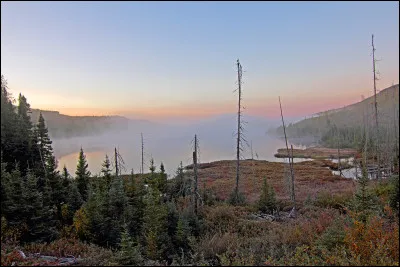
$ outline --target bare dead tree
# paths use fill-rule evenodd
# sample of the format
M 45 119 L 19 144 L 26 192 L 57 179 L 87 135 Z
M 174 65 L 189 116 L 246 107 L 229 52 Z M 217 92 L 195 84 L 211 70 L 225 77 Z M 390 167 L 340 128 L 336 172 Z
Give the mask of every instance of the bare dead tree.
M 118 167 L 118 155 L 116 147 L 115 149 L 115 155 L 114 153 L 115 163 L 116 177 L 118 177 L 119 170 Z
M 144 146 L 143 137 L 143 133 L 141 133 L 141 173 L 143 176 L 144 172 Z
M 236 179 L 235 196 L 237 200 L 239 196 L 239 188 L 240 168 L 240 162 L 241 142 L 241 132 L 242 128 L 241 121 L 241 108 L 242 110 L 241 102 L 242 98 L 241 93 L 241 88 L 242 80 L 241 82 L 242 76 L 242 67 L 238 58 L 237 62 L 237 66 L 238 84 L 238 89 L 239 93 L 238 98 L 238 114 L 237 135 L 237 149 L 236 154 L 237 154 L 236 175 Z
M 194 211 L 197 216 L 198 200 L 198 183 L 197 164 L 197 145 L 198 147 L 197 140 L 197 135 L 195 135 L 194 139 L 194 143 L 193 160 L 194 178 Z
M 281 113 L 282 125 L 284 133 L 285 140 L 287 153 L 287 157 L 289 162 L 290 176 L 292 182 L 289 183 L 290 192 L 294 191 L 293 190 L 293 188 L 291 188 L 294 180 L 293 163 L 293 154 L 292 157 L 290 156 L 288 145 L 286 132 L 284 120 L 282 108 L 280 99 L 280 95 L 279 97 L 280 111 Z M 291 198 L 293 201 L 292 196 L 292 192 L 291 194 Z M 292 161 L 291 159 L 292 158 Z
M 372 46 L 373 66 L 373 71 L 374 91 L 374 97 L 375 117 L 376 137 L 376 153 L 378 170 L 377 173 L 377 178 L 380 179 L 381 177 L 380 159 L 379 138 L 378 116 L 377 102 L 376 89 L 376 82 L 378 79 L 376 76 L 376 69 L 375 50 L 376 50 L 374 44 L 374 36 L 372 33 Z
M 341 165 L 340 150 L 340 137 L 339 130 L 337 127 L 337 142 L 338 158 L 338 165 L 339 175 L 342 176 L 343 176 L 342 171 Z
M 125 167 L 125 163 L 122 157 L 119 153 L 119 152 L 115 146 L 114 159 L 114 165 L 116 172 L 116 176 L 117 178 L 120 173 L 121 175 L 121 170 L 122 168 L 125 172 L 126 171 Z
M 291 194 L 291 198 L 293 202 L 293 216 L 296 217 L 296 206 L 295 189 L 295 179 L 293 169 L 293 145 L 291 145 L 291 153 L 292 169 L 292 180 L 291 187 L 292 191 Z
M 252 145 L 252 141 L 251 140 L 251 144 L 250 148 L 251 150 L 251 154 L 252 170 L 253 184 L 255 187 L 256 183 L 256 179 L 254 166 L 255 166 L 254 160 L 253 149 Z
M 251 142 L 251 159 L 254 160 L 253 154 L 252 141 Z

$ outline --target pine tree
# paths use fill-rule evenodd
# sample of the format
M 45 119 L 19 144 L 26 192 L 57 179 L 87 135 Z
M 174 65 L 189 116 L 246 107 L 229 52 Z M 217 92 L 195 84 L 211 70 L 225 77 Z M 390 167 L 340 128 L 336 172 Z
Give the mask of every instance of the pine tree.
M 129 233 L 129 229 L 127 225 L 125 224 L 123 228 L 123 231 L 121 235 L 121 240 L 119 246 L 120 246 L 120 250 L 117 254 L 117 260 L 119 264 L 124 265 L 132 265 L 137 266 L 142 264 L 143 260 L 139 251 L 138 247 L 134 245 L 134 242 L 131 237 Z
M 89 179 L 91 174 L 89 170 L 88 169 L 88 165 L 86 161 L 86 157 L 85 156 L 82 147 L 79 154 L 78 164 L 77 165 L 77 169 L 75 173 L 76 175 L 76 179 L 77 185 L 79 192 L 82 197 L 83 201 L 86 201 L 88 197 L 88 189 Z
M 161 193 L 164 194 L 166 193 L 167 185 L 167 174 L 165 173 L 165 169 L 163 164 L 161 161 L 160 170 L 159 178 L 158 187 Z
M 275 208 L 276 210 L 276 198 L 274 189 L 268 185 L 266 177 L 264 177 L 263 185 L 262 190 L 258 204 L 258 207 L 260 211 L 265 213 L 268 212 L 272 213 Z
M 180 216 L 177 224 L 176 235 L 176 240 L 178 248 L 182 248 L 185 252 L 189 249 L 189 242 L 188 238 L 190 234 L 190 229 L 189 224 L 187 220 L 181 216 Z
M 18 163 L 15 168 L 11 173 L 8 179 L 4 180 L 11 183 L 5 188 L 8 192 L 6 202 L 1 204 L 4 204 L 4 210 L 5 216 L 10 226 L 18 226 L 22 225 L 24 221 L 24 217 L 22 216 L 24 207 L 23 196 L 23 192 L 24 184 L 23 179 L 19 170 Z M 3 182 L 3 175 L 2 177 L 2 184 Z
M 108 189 L 111 183 L 111 170 L 110 168 L 111 164 L 109 160 L 107 153 L 104 162 L 102 163 L 102 167 L 101 171 L 103 175 L 106 180 L 107 184 L 107 187 Z
M 144 191 L 143 189 L 143 185 L 140 181 L 136 182 L 133 175 L 130 176 L 126 186 L 126 192 L 128 204 L 127 207 L 127 217 L 129 217 L 128 223 L 128 227 L 130 232 L 133 236 L 139 236 L 142 228 L 143 222 L 143 214 L 144 210 L 143 195 Z
M 18 116 L 18 132 L 19 138 L 18 146 L 16 146 L 16 156 L 20 165 L 21 174 L 24 176 L 29 165 L 29 161 L 31 161 L 32 153 L 32 146 L 31 142 L 32 130 L 32 125 L 31 120 L 29 115 L 30 111 L 30 106 L 27 102 L 26 98 L 23 95 L 19 94 L 19 102 L 17 110 Z
M 13 100 L 11 95 L 8 91 L 7 81 L 2 74 L 1 76 L 1 134 L 1 150 L 3 154 L 3 162 L 7 163 L 6 170 L 8 172 L 12 171 L 16 167 L 15 164 L 17 160 L 16 147 L 19 143 L 20 139 L 18 128 L 18 118 L 17 114 L 13 105 Z
M 49 136 L 47 127 L 46 126 L 44 117 L 43 117 L 41 112 L 40 111 L 37 127 L 37 131 L 38 145 L 44 162 L 47 162 L 52 155 L 53 151 L 53 149 L 51 145 L 52 143 Z
M 51 145 L 52 143 L 48 134 L 48 130 L 45 124 L 45 120 L 40 112 L 37 126 L 34 128 L 33 139 L 33 144 L 34 164 L 35 174 L 38 178 L 39 189 L 42 191 L 44 186 L 45 180 L 47 176 L 49 168 L 50 168 L 55 167 L 51 165 L 50 167 L 48 165 L 53 163 L 52 156 L 53 158 L 53 149 Z
M 81 194 L 80 194 L 77 186 L 75 181 L 71 181 L 69 188 L 69 190 L 67 196 L 67 201 L 70 212 L 73 215 L 81 206 L 83 204 L 83 200 Z M 71 215 L 71 220 L 72 218 L 72 216 Z
M 24 217 L 27 219 L 27 223 L 29 231 L 23 239 L 26 241 L 37 241 L 41 242 L 46 241 L 50 241 L 57 237 L 56 227 L 53 212 L 50 207 L 44 204 L 46 200 L 42 196 L 38 189 L 38 181 L 34 174 L 29 171 L 27 175 L 27 180 L 24 187 Z
M 168 238 L 167 227 L 168 222 L 167 218 L 168 214 L 168 210 L 165 204 L 162 203 L 160 196 L 160 191 L 156 188 L 150 188 L 150 192 L 146 195 L 145 200 L 146 207 L 144 213 L 144 223 L 143 227 L 146 246 L 146 250 L 148 258 L 155 260 L 159 259 L 164 254 L 167 249 L 165 240 L 169 239 Z
M 67 198 L 67 197 L 71 184 L 71 179 L 70 175 L 66 166 L 64 164 L 62 175 L 62 183 L 63 193 L 65 197 L 65 203 Z
M 64 190 L 62 186 L 62 182 L 59 171 L 57 169 L 57 163 L 54 156 L 52 155 L 48 158 L 46 166 L 47 170 L 46 172 L 47 174 L 47 180 L 50 188 L 51 194 L 51 200 L 50 204 L 56 207 L 57 213 L 57 219 L 61 220 L 61 208 L 62 204 L 65 200 L 64 194 Z
M 151 177 L 153 180 L 154 176 L 154 175 L 156 168 L 154 164 L 154 160 L 152 157 L 150 161 L 150 165 L 149 169 L 151 173 Z

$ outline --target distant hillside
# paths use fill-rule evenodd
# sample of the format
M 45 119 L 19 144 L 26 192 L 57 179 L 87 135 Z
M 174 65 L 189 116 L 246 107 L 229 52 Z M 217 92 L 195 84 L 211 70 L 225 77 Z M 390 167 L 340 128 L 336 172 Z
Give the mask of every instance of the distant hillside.
M 108 131 L 127 128 L 131 121 L 125 117 L 119 116 L 70 116 L 61 114 L 57 111 L 48 111 L 36 109 L 32 109 L 31 118 L 31 122 L 38 123 L 39 114 L 41 111 L 49 131 L 50 136 L 53 138 L 65 138 L 81 136 L 88 136 L 102 133 Z
M 305 119 L 293 124 L 289 124 L 287 127 L 287 135 L 291 138 L 301 138 L 311 136 L 317 140 L 321 137 L 334 125 L 339 128 L 352 128 L 364 125 L 364 121 L 368 122 L 368 125 L 373 125 L 374 119 L 374 95 L 359 102 L 340 108 L 326 111 L 315 114 L 313 117 Z M 377 94 L 377 100 L 379 124 L 383 127 L 393 127 L 399 116 L 399 84 L 398 84 L 382 90 Z M 276 131 L 278 135 L 283 135 L 283 130 L 281 126 Z

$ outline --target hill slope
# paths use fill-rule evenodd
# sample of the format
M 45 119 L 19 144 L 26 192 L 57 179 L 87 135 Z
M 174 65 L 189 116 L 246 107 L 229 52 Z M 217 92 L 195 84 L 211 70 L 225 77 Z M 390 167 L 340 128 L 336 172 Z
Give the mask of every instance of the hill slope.
M 288 137 L 293 138 L 312 136 L 318 140 L 333 126 L 340 128 L 350 128 L 361 127 L 365 122 L 372 127 L 374 120 L 374 97 L 372 96 L 357 103 L 352 104 L 342 108 L 321 112 L 316 114 L 312 118 L 308 118 L 287 126 L 287 131 Z M 379 123 L 382 127 L 398 127 L 399 109 L 399 83 L 383 90 L 377 94 L 378 115 Z M 279 135 L 283 135 L 283 130 L 281 126 L 276 131 Z
M 88 136 L 103 133 L 109 131 L 127 129 L 132 122 L 131 120 L 121 116 L 70 116 L 61 114 L 57 111 L 49 111 L 36 109 L 32 109 L 31 120 L 34 124 L 38 122 L 39 114 L 41 112 L 44 118 L 50 134 L 51 138 L 66 138 L 82 136 Z M 146 121 L 137 121 L 141 123 Z

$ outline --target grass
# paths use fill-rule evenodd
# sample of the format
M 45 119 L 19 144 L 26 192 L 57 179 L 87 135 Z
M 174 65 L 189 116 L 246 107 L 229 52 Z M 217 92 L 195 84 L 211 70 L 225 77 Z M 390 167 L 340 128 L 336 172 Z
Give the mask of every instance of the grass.
M 337 159 L 338 157 L 338 151 L 337 149 L 318 147 L 312 147 L 314 148 L 298 149 L 293 149 L 293 157 L 296 158 L 302 158 L 323 159 L 333 159 L 333 158 Z M 353 149 L 340 149 L 340 157 L 343 158 L 348 158 L 353 157 L 358 155 L 358 154 L 357 150 Z M 280 148 L 282 149 L 278 149 L 278 153 L 277 153 L 273 156 L 280 158 L 286 158 L 287 156 L 287 152 L 286 148 Z
M 355 181 L 332 174 L 331 170 L 325 167 L 335 164 L 325 160 L 316 160 L 314 161 L 307 161 L 294 164 L 295 186 L 296 199 L 300 202 L 304 201 L 308 195 L 315 198 L 320 191 L 327 191 L 339 195 L 345 195 L 353 193 L 356 185 Z M 240 177 L 239 186 L 240 190 L 245 196 L 247 201 L 251 204 L 258 200 L 262 186 L 263 178 L 266 177 L 268 182 L 274 189 L 278 200 L 288 200 L 289 196 L 285 176 L 285 163 L 262 161 L 264 160 L 244 160 L 240 162 Z M 201 163 L 198 173 L 200 186 L 205 183 L 207 189 L 212 189 L 219 198 L 223 200 L 227 199 L 234 188 L 235 184 L 236 170 L 236 162 L 232 160 L 224 160 L 204 164 L 208 167 L 204 168 Z

